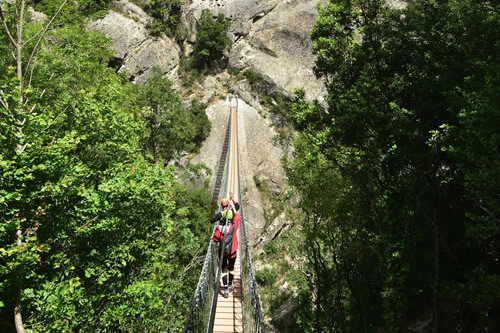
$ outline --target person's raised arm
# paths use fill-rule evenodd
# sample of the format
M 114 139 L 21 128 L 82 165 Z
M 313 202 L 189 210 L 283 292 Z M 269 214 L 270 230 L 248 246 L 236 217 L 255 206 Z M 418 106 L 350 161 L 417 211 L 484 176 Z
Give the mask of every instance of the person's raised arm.
M 234 205 L 234 209 L 237 211 L 239 210 L 240 206 L 238 201 L 234 199 L 234 194 L 231 192 L 230 191 L 229 196 Z

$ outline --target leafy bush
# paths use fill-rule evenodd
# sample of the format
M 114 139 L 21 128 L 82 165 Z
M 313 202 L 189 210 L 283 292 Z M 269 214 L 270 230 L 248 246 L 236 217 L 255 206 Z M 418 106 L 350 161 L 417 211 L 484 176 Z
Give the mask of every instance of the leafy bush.
M 235 76 L 239 74 L 240 73 L 240 69 L 235 68 L 231 67 L 228 67 L 227 70 L 227 72 L 231 75 Z
M 246 78 L 251 86 L 259 85 L 260 83 L 260 78 L 258 74 L 254 71 L 250 69 L 248 69 L 243 72 L 243 76 Z
M 191 123 L 193 128 L 193 134 L 192 141 L 194 145 L 192 151 L 198 151 L 203 141 L 207 138 L 210 133 L 211 128 L 211 124 L 206 113 L 206 104 L 201 103 L 196 100 L 194 100 L 189 111 L 191 119 Z
M 267 285 L 272 285 L 276 280 L 276 273 L 274 269 L 268 268 L 266 267 L 265 269 L 259 270 L 255 272 L 255 278 L 257 283 L 262 286 Z
M 79 2 L 81 7 L 85 10 L 90 12 L 94 12 L 99 10 L 108 9 L 110 4 L 112 0 L 80 0 Z

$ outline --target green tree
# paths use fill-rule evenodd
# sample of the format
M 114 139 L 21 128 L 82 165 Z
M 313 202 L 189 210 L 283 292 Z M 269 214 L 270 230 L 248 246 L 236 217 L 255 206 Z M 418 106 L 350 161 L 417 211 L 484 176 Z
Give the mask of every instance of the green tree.
M 194 150 L 198 151 L 205 139 L 209 136 L 211 128 L 211 124 L 206 113 L 206 104 L 200 102 L 196 100 L 194 100 L 191 105 L 189 112 L 193 129 L 193 136 L 192 141 L 195 146 Z
M 231 40 L 227 34 L 231 24 L 230 20 L 226 20 L 222 13 L 218 14 L 215 20 L 212 16 L 212 14 L 208 9 L 204 9 L 199 20 L 197 37 L 194 46 L 193 54 L 195 65 L 199 68 L 203 68 L 212 67 L 220 64 L 224 56 L 224 51 L 231 47 Z
M 324 223 L 333 234 L 312 229 L 311 247 L 318 249 L 309 262 L 316 275 L 312 288 L 326 289 L 311 307 L 316 315 L 316 332 L 335 326 L 339 331 L 373 331 L 381 327 L 386 331 L 397 332 L 408 319 L 425 308 L 432 308 L 433 331 L 488 331 L 497 329 L 497 325 L 488 315 L 498 307 L 493 300 L 499 294 L 493 283 L 499 278 L 493 267 L 497 251 L 491 252 L 492 239 L 498 236 L 498 199 L 493 193 L 498 192 L 498 137 L 493 129 L 499 126 L 498 96 L 498 42 L 494 32 L 499 28 L 498 6 L 488 1 L 412 1 L 403 9 L 388 8 L 383 1 L 364 1 L 332 0 L 319 8 L 319 15 L 311 34 L 317 58 L 315 72 L 326 80 L 328 90 L 327 109 L 308 103 L 300 91 L 297 96 L 291 119 L 301 134 L 295 146 L 302 148 L 304 139 L 309 149 L 298 149 L 288 170 L 292 184 L 304 195 L 301 206 L 319 229 Z M 324 185 L 337 193 L 314 195 L 318 191 L 312 184 L 327 184 L 330 179 L 334 185 Z M 310 179 L 312 172 L 301 165 L 310 163 L 321 171 L 324 162 L 327 170 Z M 328 287 L 321 279 L 321 275 L 333 277 L 335 283 Z M 328 308 L 342 298 L 345 313 L 338 313 L 342 307 Z M 366 282 L 372 283 L 371 291 L 358 288 Z M 490 296 L 474 297 L 473 293 L 483 294 L 485 288 Z M 331 319 L 322 313 L 324 309 L 334 314 Z M 466 305 L 463 300 L 475 298 L 473 304 Z M 321 209 L 323 200 L 329 203 L 328 209 Z
M 0 82 L 0 308 L 14 314 L 18 332 L 23 332 L 25 327 L 38 332 L 89 331 L 132 331 L 154 329 L 161 331 L 178 330 L 188 306 L 187 302 L 194 289 L 199 258 L 195 255 L 207 242 L 199 237 L 206 234 L 207 225 L 198 223 L 206 220 L 212 209 L 207 190 L 190 190 L 176 183 L 174 169 L 148 163 L 142 156 L 140 145 L 146 127 L 140 116 L 135 88 L 121 80 L 107 64 L 112 55 L 109 39 L 80 25 L 61 22 L 55 30 L 25 21 L 26 1 L 13 4 L 1 4 L 2 19 L 9 30 L 1 30 L 0 39 L 9 41 L 10 52 L 0 54 L 0 64 L 5 65 Z
M 91 13 L 103 10 L 108 10 L 111 3 L 111 0 L 79 0 L 78 3 L 79 7 L 83 10 L 84 13 Z
M 139 105 L 143 109 L 142 116 L 146 122 L 148 130 L 143 139 L 143 143 L 146 153 L 151 154 L 152 158 L 155 163 L 162 159 L 166 164 L 173 159 L 178 158 L 182 152 L 196 149 L 202 142 L 206 136 L 205 132 L 194 132 L 200 128 L 192 126 L 195 120 L 202 126 L 208 124 L 208 118 L 206 118 L 205 109 L 195 105 L 194 112 L 189 112 L 183 105 L 179 95 L 172 88 L 172 82 L 165 77 L 159 68 L 154 68 L 152 74 L 145 85 L 138 87 L 138 97 L 137 101 Z

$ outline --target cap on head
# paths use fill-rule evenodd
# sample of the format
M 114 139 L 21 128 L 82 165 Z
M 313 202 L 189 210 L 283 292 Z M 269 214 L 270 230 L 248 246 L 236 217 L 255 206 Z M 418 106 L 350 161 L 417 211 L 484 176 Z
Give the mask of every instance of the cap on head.
M 229 204 L 229 202 L 227 198 L 222 198 L 221 201 L 221 206 L 224 208 L 228 206 Z

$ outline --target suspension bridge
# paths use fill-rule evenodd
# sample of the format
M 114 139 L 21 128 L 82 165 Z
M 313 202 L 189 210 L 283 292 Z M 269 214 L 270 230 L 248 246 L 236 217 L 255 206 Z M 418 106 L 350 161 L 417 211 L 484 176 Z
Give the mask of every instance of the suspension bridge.
M 249 244 L 245 224 L 244 209 L 241 197 L 238 144 L 238 97 L 230 93 L 227 100 L 229 112 L 228 126 L 225 137 L 215 184 L 214 198 L 218 199 L 222 194 L 227 197 L 229 192 L 234 192 L 236 200 L 240 201 L 240 223 L 238 231 L 239 246 L 238 253 L 234 270 L 233 291 L 228 298 L 223 298 L 223 289 L 221 285 L 221 257 L 218 250 L 220 243 L 216 243 L 210 240 L 201 273 L 184 327 L 184 333 L 196 332 L 211 333 L 227 333 L 231 332 L 260 333 L 265 332 L 260 302 L 254 275 Z

